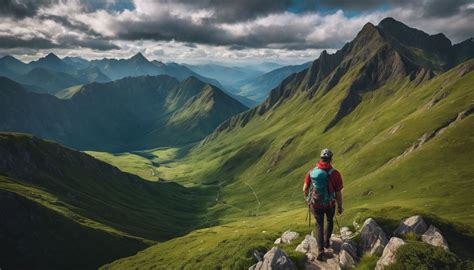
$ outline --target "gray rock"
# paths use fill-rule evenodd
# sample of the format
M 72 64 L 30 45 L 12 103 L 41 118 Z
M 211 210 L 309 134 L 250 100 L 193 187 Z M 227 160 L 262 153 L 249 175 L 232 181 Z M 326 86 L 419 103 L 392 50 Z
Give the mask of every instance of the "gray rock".
M 352 235 L 352 231 L 347 227 L 343 227 L 340 229 L 340 233 L 344 239 L 346 239 Z
M 428 228 L 428 227 L 423 219 L 420 215 L 416 215 L 403 220 L 402 220 L 397 228 L 394 232 L 394 235 L 398 235 L 398 236 L 409 232 L 413 232 L 419 235 L 423 234 Z
M 282 234 L 281 239 L 281 241 L 284 243 L 290 243 L 298 237 L 299 237 L 299 233 L 292 231 L 286 231 Z
M 429 228 L 422 236 L 422 241 L 434 246 L 439 246 L 443 248 L 444 250 L 449 251 L 448 243 L 447 242 L 441 233 L 441 231 L 431 224 Z
M 297 246 L 295 250 L 302 253 L 310 253 L 313 255 L 317 255 L 318 251 L 317 241 L 316 238 L 310 235 L 306 235 L 304 240 Z
M 400 238 L 396 237 L 392 237 L 386 246 L 383 251 L 383 253 L 379 260 L 377 262 L 375 270 L 380 270 L 384 269 L 384 267 L 395 262 L 396 258 L 395 257 L 395 253 L 397 249 L 406 243 Z
M 332 234 L 330 239 L 330 243 L 331 249 L 335 252 L 339 252 L 341 249 L 343 243 L 342 239 L 338 236 L 334 234 Z
M 360 236 L 359 246 L 360 250 L 360 254 L 368 253 L 371 255 L 379 255 L 383 253 L 384 248 L 388 241 L 387 237 L 385 233 L 380 226 L 376 223 L 374 219 L 369 218 L 364 222 Z
M 257 250 L 254 250 L 252 254 L 257 261 L 260 261 L 264 260 L 261 258 L 265 255 L 263 254 Z
M 264 255 L 263 261 L 257 263 L 255 266 L 256 267 L 251 270 L 295 270 L 297 269 L 295 265 L 290 259 L 286 253 L 277 247 L 274 247 Z
M 341 268 L 345 269 L 346 268 L 350 268 L 355 266 L 355 261 L 353 257 L 345 250 L 342 250 L 339 254 L 339 263 L 341 267 Z
M 274 243 L 275 244 L 281 244 L 282 242 L 281 238 L 279 238 L 275 240 Z
M 355 260 L 357 260 L 357 249 L 355 243 L 352 241 L 345 241 L 342 245 L 341 247 L 341 251 L 345 251 L 345 252 L 349 253 L 350 256 Z

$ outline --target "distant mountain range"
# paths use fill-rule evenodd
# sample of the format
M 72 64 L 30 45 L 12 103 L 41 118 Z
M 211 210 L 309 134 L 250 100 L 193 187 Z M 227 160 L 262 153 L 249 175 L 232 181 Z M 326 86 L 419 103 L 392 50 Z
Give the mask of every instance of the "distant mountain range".
M 215 86 L 205 83 L 194 77 L 181 81 L 166 75 L 152 76 L 130 77 L 106 83 L 93 83 L 68 89 L 57 95 L 65 99 L 59 99 L 53 96 L 29 92 L 19 84 L 4 77 L 0 77 L 0 131 L 9 131 L 28 132 L 47 139 L 51 139 L 77 149 L 119 151 L 189 143 L 203 138 L 224 120 L 247 109 L 246 107 Z
M 173 77 L 179 80 L 183 80 L 191 76 L 193 76 L 204 82 L 209 83 L 225 91 L 225 87 L 221 85 L 219 81 L 204 76 L 191 70 L 186 66 L 171 62 L 166 64 L 156 60 L 150 61 L 144 57 L 140 52 L 128 59 L 102 59 L 89 61 L 79 57 L 66 57 L 62 59 L 51 53 L 46 56 L 26 64 L 11 56 L 5 56 L 0 59 L 0 76 L 4 76 L 23 84 L 26 90 L 41 93 L 46 93 L 54 95 L 64 89 L 73 86 L 95 82 L 107 82 L 128 77 L 166 75 Z M 233 97 L 248 106 L 252 106 L 256 105 L 255 101 L 239 95 L 227 92 Z
M 259 76 L 244 80 L 239 81 L 238 90 L 235 92 L 239 95 L 244 96 L 258 103 L 260 103 L 266 99 L 268 95 L 271 90 L 279 85 L 285 78 L 294 73 L 300 72 L 308 68 L 312 64 L 310 62 L 299 65 L 292 65 L 278 68 L 263 74 Z
M 259 104 L 267 97 L 269 92 L 283 81 L 287 77 L 292 73 L 299 72 L 309 67 L 311 63 L 310 62 L 299 65 L 284 66 L 273 63 L 263 63 L 259 65 L 247 66 L 228 66 L 216 64 L 194 65 L 185 65 L 191 70 L 204 76 L 214 78 L 220 82 L 228 91 L 235 95 L 246 97 L 248 99 L 252 101 L 246 104 L 251 106 Z

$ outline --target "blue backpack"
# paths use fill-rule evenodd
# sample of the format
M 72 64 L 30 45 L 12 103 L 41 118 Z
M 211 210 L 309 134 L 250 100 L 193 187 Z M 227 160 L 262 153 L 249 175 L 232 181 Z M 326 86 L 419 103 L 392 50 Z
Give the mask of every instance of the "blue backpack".
M 332 168 L 328 171 L 318 168 L 314 168 L 310 173 L 311 182 L 309 195 L 308 198 L 308 203 L 312 205 L 329 205 L 331 201 L 336 197 L 334 192 L 329 193 L 328 185 L 330 177 L 334 170 Z

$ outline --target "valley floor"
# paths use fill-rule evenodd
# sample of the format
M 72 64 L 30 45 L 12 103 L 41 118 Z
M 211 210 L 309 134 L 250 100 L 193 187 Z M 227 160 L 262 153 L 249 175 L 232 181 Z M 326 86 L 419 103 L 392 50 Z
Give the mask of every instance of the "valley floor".
M 306 206 L 302 200 L 279 206 L 275 197 L 274 206 L 260 211 L 261 203 L 257 193 L 249 183 L 246 190 L 239 190 L 239 197 L 251 203 L 238 203 L 234 205 L 232 201 L 226 201 L 226 196 L 221 189 L 220 181 L 201 181 L 195 174 L 196 168 L 204 165 L 197 163 L 195 169 L 189 159 L 179 156 L 193 147 L 188 145 L 182 148 L 162 148 L 130 153 L 87 152 L 97 158 L 110 163 L 125 171 L 139 175 L 151 181 L 164 180 L 174 180 L 188 187 L 215 187 L 216 196 L 214 201 L 210 202 L 204 228 L 193 231 L 188 234 L 155 245 L 131 257 L 121 259 L 102 268 L 107 269 L 154 268 L 162 269 L 243 269 L 255 263 L 252 253 L 253 250 L 267 250 L 273 246 L 273 241 L 286 230 L 293 230 L 299 232 L 300 236 L 294 244 L 281 246 L 301 268 L 304 263 L 303 254 L 294 251 L 297 244 L 314 229 L 315 219 L 311 219 L 311 228 L 308 224 Z M 358 188 L 350 182 L 345 189 L 346 211 L 343 215 L 337 217 L 340 226 L 350 226 L 354 220 L 361 224 L 368 217 L 374 217 L 387 232 L 393 232 L 402 218 L 417 214 L 423 215 L 429 223 L 434 224 L 443 231 L 450 244 L 451 250 L 465 258 L 473 258 L 468 248 L 474 241 L 473 225 L 468 213 L 463 218 L 456 214 L 439 216 L 430 211 L 429 204 L 436 202 L 409 200 L 392 200 L 370 203 L 358 199 L 359 195 L 352 190 Z M 300 190 L 300 183 L 296 184 Z M 372 264 L 377 260 L 371 260 Z

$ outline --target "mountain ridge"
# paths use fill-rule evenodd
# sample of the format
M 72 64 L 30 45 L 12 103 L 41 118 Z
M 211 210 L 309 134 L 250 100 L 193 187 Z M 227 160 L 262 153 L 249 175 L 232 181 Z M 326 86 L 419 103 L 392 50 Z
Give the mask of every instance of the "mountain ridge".
M 3 94 L 1 111 L 2 115 L 0 130 L 9 131 L 29 132 L 44 138 L 55 140 L 71 147 L 90 150 L 135 148 L 165 146 L 163 145 L 187 143 L 198 140 L 204 136 L 222 121 L 232 115 L 247 109 L 246 107 L 217 88 L 209 86 L 193 77 L 181 82 L 167 75 L 156 76 L 128 77 L 120 80 L 104 83 L 93 83 L 78 87 L 66 94 L 67 98 L 62 100 L 52 96 L 30 93 L 9 79 L 2 78 L 1 84 L 5 86 L 0 94 Z M 192 113 L 186 108 L 181 109 L 181 117 L 169 122 L 170 116 L 179 109 L 179 105 L 187 102 L 191 102 L 189 106 L 196 112 Z M 203 99 L 210 91 L 218 93 L 211 98 Z M 186 126 L 191 126 L 184 135 L 178 136 Z M 171 99 L 180 90 L 184 95 Z M 220 113 L 215 113 L 217 108 Z
M 325 50 L 321 53 L 320 57 L 314 61 L 308 69 L 288 77 L 277 87 L 271 91 L 268 98 L 261 104 L 253 109 L 233 117 L 222 124 L 202 142 L 202 145 L 216 137 L 218 133 L 238 127 L 243 127 L 255 115 L 261 115 L 275 108 L 300 91 L 307 92 L 310 99 L 320 91 L 323 95 L 340 82 L 349 70 L 354 68 L 358 64 L 364 64 L 362 71 L 347 90 L 347 96 L 333 120 L 326 128 L 327 131 L 342 118 L 354 109 L 360 101 L 358 92 L 373 89 L 388 81 L 399 79 L 409 75 L 411 80 L 419 83 L 424 80 L 429 80 L 435 75 L 434 71 L 427 69 L 423 63 L 415 64 L 411 58 L 404 55 L 398 47 L 398 41 L 394 44 L 392 38 L 379 27 L 367 22 L 352 42 L 345 45 L 334 54 L 328 54 Z M 399 25 L 403 24 L 391 18 L 386 18 L 381 22 L 384 27 L 391 24 Z M 468 58 L 474 57 L 474 52 L 466 49 Z M 474 41 L 465 47 L 474 50 Z M 422 33 L 425 38 L 431 36 L 419 30 L 413 29 Z M 326 85 L 325 89 L 319 89 L 324 80 Z

